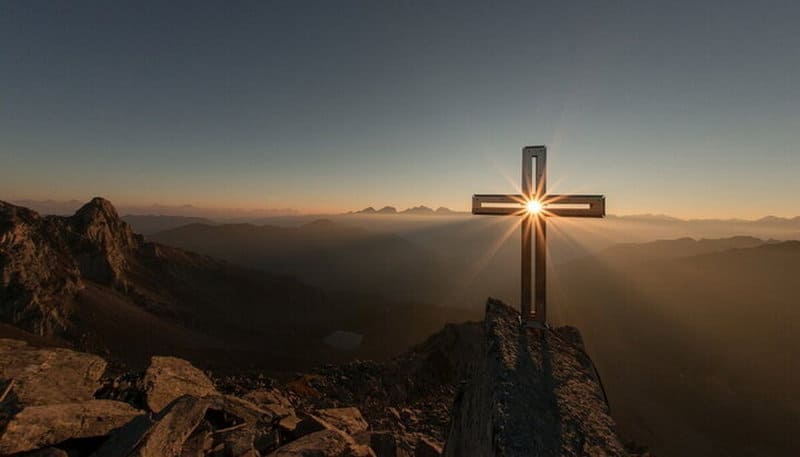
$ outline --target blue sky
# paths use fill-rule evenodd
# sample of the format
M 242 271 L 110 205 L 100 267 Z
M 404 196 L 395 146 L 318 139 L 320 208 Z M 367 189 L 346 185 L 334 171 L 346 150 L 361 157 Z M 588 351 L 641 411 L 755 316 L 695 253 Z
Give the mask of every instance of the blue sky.
M 97 194 L 125 204 L 188 204 L 210 206 L 298 208 L 303 211 L 349 210 L 369 205 L 468 207 L 471 193 L 515 191 L 522 145 L 548 144 L 550 179 L 554 191 L 606 193 L 613 213 L 666 213 L 686 217 L 749 217 L 799 214 L 800 66 L 800 6 L 792 2 L 304 2 L 11 2 L 0 3 L 0 199 L 86 199 Z

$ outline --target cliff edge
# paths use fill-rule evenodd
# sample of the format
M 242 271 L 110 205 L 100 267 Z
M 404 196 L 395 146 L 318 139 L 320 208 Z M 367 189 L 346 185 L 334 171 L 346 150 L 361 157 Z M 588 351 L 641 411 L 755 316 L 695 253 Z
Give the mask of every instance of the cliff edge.
M 518 312 L 498 301 L 490 299 L 487 303 L 483 347 L 475 359 L 472 372 L 457 393 L 453 406 L 451 423 L 443 455 L 455 457 L 524 456 L 622 456 L 628 455 L 615 431 L 600 381 L 589 357 L 585 352 L 578 330 L 567 327 L 552 330 L 525 328 L 520 323 Z

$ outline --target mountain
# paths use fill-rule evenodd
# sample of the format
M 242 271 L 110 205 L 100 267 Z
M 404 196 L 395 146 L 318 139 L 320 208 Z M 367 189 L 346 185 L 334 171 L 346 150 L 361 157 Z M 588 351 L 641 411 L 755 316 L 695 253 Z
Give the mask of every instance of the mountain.
M 417 206 L 401 211 L 401 214 L 414 215 L 430 215 L 435 214 L 434 210 L 428 207 L 423 205 L 424 206 Z
M 558 321 L 581 327 L 591 354 L 601 373 L 622 434 L 651 445 L 656 455 L 748 456 L 753 455 L 792 456 L 800 446 L 800 439 L 791 429 L 800 419 L 800 402 L 795 394 L 797 380 L 800 376 L 800 310 L 797 306 L 800 289 L 796 277 L 800 267 L 800 241 L 764 242 L 744 237 L 720 240 L 678 240 L 623 246 L 624 255 L 598 255 L 574 261 L 557 268 L 559 280 L 550 290 Z
M 396 214 L 397 212 L 396 208 L 390 206 L 386 206 L 377 211 L 378 214 Z
M 433 292 L 446 269 L 438 256 L 417 244 L 390 233 L 378 233 L 325 219 L 315 221 L 296 227 L 260 226 L 249 224 L 230 224 L 216 225 L 194 224 L 154 234 L 148 237 L 152 241 L 207 255 L 268 272 L 292 275 L 310 284 L 330 290 L 384 297 L 394 301 L 409 301 L 436 302 Z
M 417 206 L 405 209 L 406 210 L 398 211 L 395 207 L 389 206 L 385 206 L 378 210 L 371 206 L 349 214 L 364 214 L 368 215 L 375 214 L 391 214 L 414 215 L 449 215 L 466 214 L 464 213 L 457 212 L 445 207 L 440 207 L 435 210 L 423 205 L 424 206 Z
M 191 224 L 214 224 L 213 220 L 199 217 L 179 216 L 157 215 L 124 215 L 121 219 L 129 224 L 133 230 L 140 234 L 147 235 Z
M 674 259 L 740 248 L 748 248 L 760 246 L 768 242 L 749 236 L 738 236 L 720 239 L 694 239 L 688 237 L 670 240 L 661 240 L 645 243 L 625 243 L 615 245 L 603 251 L 600 255 L 606 258 L 613 258 L 617 260 L 625 259 L 629 261 L 638 260 Z
M 119 217 L 111 203 L 97 197 L 69 217 L 43 216 L 24 208 L 0 201 L 0 321 L 28 332 L 140 364 L 154 353 L 173 353 L 206 364 L 234 365 L 245 359 L 253 364 L 291 369 L 359 355 L 385 357 L 404 349 L 453 317 L 448 311 L 424 305 L 388 303 L 353 295 L 329 293 L 289 277 L 236 266 L 220 260 L 147 241 Z M 341 354 L 323 344 L 324 337 L 337 330 L 353 331 L 364 336 L 364 344 L 355 353 Z M 327 232 L 324 222 L 303 227 L 303 233 Z M 393 310 L 389 320 L 388 307 Z

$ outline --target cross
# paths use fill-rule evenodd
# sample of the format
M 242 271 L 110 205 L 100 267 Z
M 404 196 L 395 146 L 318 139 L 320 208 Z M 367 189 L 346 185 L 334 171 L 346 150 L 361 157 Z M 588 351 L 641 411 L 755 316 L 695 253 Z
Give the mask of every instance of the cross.
M 522 216 L 521 253 L 521 313 L 523 321 L 534 326 L 544 327 L 546 323 L 546 220 L 550 217 L 582 217 L 601 218 L 605 216 L 605 197 L 601 195 L 558 195 L 546 193 L 546 146 L 527 146 L 522 149 L 522 194 L 475 194 L 472 199 L 472 214 L 483 215 L 505 215 Z M 535 293 L 531 283 L 534 270 L 535 272 Z M 535 238 L 535 255 L 532 259 L 534 236 Z M 535 305 L 533 314 L 531 313 L 532 301 Z M 535 159 L 535 176 L 533 169 Z

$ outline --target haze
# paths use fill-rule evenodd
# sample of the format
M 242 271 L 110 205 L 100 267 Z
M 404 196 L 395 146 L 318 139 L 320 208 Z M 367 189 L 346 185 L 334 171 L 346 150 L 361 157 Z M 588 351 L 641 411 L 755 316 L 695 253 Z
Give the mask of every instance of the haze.
M 795 2 L 742 2 L 616 3 L 511 2 L 500 5 L 481 2 L 247 2 L 233 6 L 210 2 L 46 3 L 18 1 L 0 5 L 0 195 L 7 200 L 85 200 L 102 194 L 121 206 L 192 204 L 202 208 L 291 209 L 309 213 L 337 212 L 387 204 L 402 207 L 424 204 L 466 210 L 472 192 L 513 192 L 519 178 L 519 149 L 526 144 L 547 144 L 551 153 L 550 170 L 553 191 L 606 193 L 611 214 L 664 213 L 682 217 L 757 217 L 769 214 L 796 216 L 799 119 L 800 37 L 795 31 L 800 9 Z

